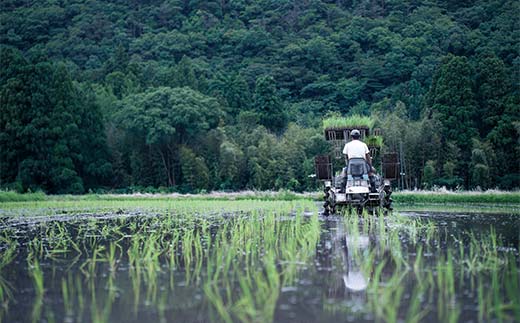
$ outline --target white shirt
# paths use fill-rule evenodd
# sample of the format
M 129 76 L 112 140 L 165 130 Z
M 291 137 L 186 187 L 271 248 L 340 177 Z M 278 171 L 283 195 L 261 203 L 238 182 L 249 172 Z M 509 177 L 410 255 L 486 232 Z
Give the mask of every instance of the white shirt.
M 346 144 L 345 145 L 343 150 L 343 154 L 348 156 L 348 159 L 355 158 L 361 158 L 366 159 L 366 154 L 370 152 L 366 144 L 359 140 L 353 140 Z

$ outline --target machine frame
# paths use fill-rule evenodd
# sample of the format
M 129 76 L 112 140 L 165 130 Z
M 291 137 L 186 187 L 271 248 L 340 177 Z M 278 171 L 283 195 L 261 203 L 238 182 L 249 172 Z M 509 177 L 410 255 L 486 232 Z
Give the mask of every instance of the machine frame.
M 360 130 L 361 134 L 361 140 L 368 138 L 371 130 L 367 127 L 359 126 L 361 127 L 347 127 L 331 129 L 325 129 L 325 139 L 331 143 L 333 147 L 333 151 L 331 155 L 320 155 L 315 157 L 315 166 L 316 178 L 322 182 L 324 187 L 324 215 L 328 216 L 344 209 L 351 211 L 356 211 L 360 214 L 365 210 L 372 213 L 383 209 L 387 211 L 392 209 L 391 205 L 392 201 L 391 196 L 392 192 L 391 181 L 397 179 L 399 165 L 396 153 L 388 153 L 383 155 L 381 159 L 381 168 L 383 172 L 383 177 L 373 173 L 374 179 L 374 187 L 371 188 L 370 180 L 367 172 L 353 176 L 349 174 L 348 167 L 343 171 L 343 175 L 335 175 L 334 162 L 333 157 L 336 159 L 343 159 L 342 150 L 345 144 L 350 141 L 350 132 L 354 129 Z M 368 144 L 372 157 L 379 153 L 381 147 L 374 145 Z M 374 132 L 380 136 L 380 131 L 376 129 Z M 347 177 L 345 181 L 343 176 Z

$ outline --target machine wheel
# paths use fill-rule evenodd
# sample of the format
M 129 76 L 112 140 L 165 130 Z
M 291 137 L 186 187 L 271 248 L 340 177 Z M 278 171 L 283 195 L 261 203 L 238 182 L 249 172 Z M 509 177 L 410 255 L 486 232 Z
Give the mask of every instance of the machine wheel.
M 329 203 L 330 191 L 330 187 L 325 187 L 324 192 L 324 201 L 325 201 L 323 205 L 324 210 L 323 213 L 324 216 L 328 216 L 329 214 Z
M 326 190 L 325 195 L 324 210 L 323 215 L 327 216 L 331 214 L 335 214 L 336 210 L 335 197 L 335 192 L 329 189 L 330 190 Z
M 329 216 L 330 214 L 329 208 L 329 204 L 327 200 L 323 205 L 324 210 L 323 213 L 324 216 Z

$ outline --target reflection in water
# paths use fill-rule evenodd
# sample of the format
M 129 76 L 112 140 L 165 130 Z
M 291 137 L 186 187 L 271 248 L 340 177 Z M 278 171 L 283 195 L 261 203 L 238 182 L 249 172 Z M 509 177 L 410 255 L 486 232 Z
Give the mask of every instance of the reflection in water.
M 414 322 L 427 321 L 441 321 L 445 322 L 483 320 L 499 317 L 510 320 L 514 317 L 520 317 L 520 297 L 507 292 L 507 285 L 512 284 L 518 292 L 518 248 L 501 248 L 500 245 L 511 245 L 511 239 L 503 235 L 497 235 L 495 229 L 487 227 L 487 232 L 468 230 L 447 232 L 442 222 L 418 221 L 412 218 L 348 216 L 342 219 L 330 219 L 323 223 L 323 232 L 317 252 L 317 271 L 327 277 L 324 282 L 326 293 L 320 318 L 324 321 L 346 320 L 363 321 L 382 320 L 392 322 L 402 320 Z M 479 279 L 481 275 L 492 277 L 499 275 L 510 278 L 502 285 Z M 501 310 L 499 315 L 487 314 L 486 309 L 493 308 L 492 302 L 498 306 L 510 304 L 512 310 Z M 512 237 L 514 242 L 520 226 L 520 220 L 512 223 L 517 233 Z M 499 295 L 495 301 L 490 295 Z M 339 276 L 343 285 L 338 284 Z
M 366 289 L 368 285 L 368 279 L 362 271 L 360 263 L 354 257 L 354 253 L 358 253 L 367 250 L 369 246 L 369 236 L 359 236 L 355 238 L 347 236 L 339 238 L 342 244 L 344 266 L 345 270 L 343 277 L 344 284 L 347 289 L 355 292 L 362 291 Z
M 232 213 L 212 217 L 192 216 L 197 212 L 142 218 L 100 219 L 65 221 L 47 221 L 37 224 L 8 227 L 0 233 L 0 322 L 62 322 L 141 322 L 146 321 L 215 322 L 341 322 L 353 320 L 362 322 L 383 321 L 507 321 L 520 316 L 518 246 L 511 247 L 508 231 L 485 228 L 480 231 L 458 225 L 443 225 L 447 221 L 420 221 L 411 217 L 354 216 L 318 218 L 316 214 L 304 215 L 304 210 L 313 209 L 313 204 L 285 202 L 280 204 L 262 204 L 263 210 L 246 213 Z M 519 230 L 518 220 L 506 228 L 516 228 L 516 240 Z

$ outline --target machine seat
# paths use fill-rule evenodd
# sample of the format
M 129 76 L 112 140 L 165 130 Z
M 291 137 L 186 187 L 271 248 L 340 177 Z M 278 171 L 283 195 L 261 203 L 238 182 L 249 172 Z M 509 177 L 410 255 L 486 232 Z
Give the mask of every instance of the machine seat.
M 365 177 L 365 175 L 368 177 L 369 170 L 367 162 L 362 158 L 353 158 L 348 161 L 347 171 L 347 175 L 350 177 Z

